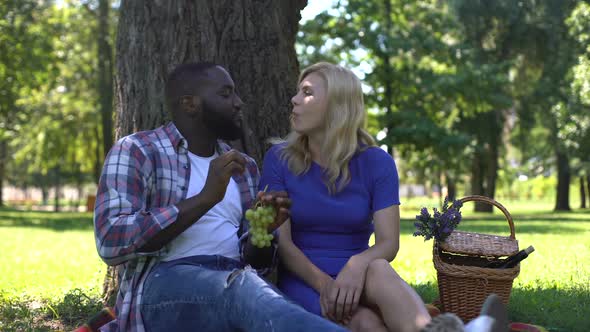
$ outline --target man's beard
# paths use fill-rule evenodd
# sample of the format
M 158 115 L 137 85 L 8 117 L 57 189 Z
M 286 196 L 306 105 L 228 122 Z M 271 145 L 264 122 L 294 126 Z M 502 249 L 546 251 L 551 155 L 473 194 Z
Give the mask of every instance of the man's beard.
M 230 141 L 240 139 L 242 136 L 242 130 L 241 126 L 237 125 L 234 119 L 230 117 L 226 116 L 222 114 L 213 107 L 210 107 L 207 103 L 203 103 L 203 120 L 205 124 L 212 132 L 216 134 L 219 139 Z

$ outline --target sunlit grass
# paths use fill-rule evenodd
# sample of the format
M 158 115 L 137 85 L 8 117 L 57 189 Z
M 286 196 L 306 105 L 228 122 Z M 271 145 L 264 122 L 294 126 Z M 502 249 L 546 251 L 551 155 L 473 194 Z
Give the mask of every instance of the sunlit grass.
M 75 288 L 96 299 L 100 291 L 105 267 L 96 254 L 90 213 L 79 213 L 24 212 L 4 209 L 0 211 L 0 249 L 4 257 L 0 269 L 0 330 L 4 330 L 1 323 L 14 321 L 15 315 L 29 326 L 25 319 L 33 314 L 27 303 L 33 300 L 52 304 L 62 318 L 69 311 L 96 311 L 94 304 L 75 304 L 76 300 L 85 298 Z M 550 331 L 586 331 L 590 324 L 590 264 L 590 210 L 577 210 L 567 213 L 553 213 L 551 202 L 502 202 L 513 216 L 520 249 L 532 244 L 537 250 L 521 264 L 521 272 L 514 283 L 509 310 L 510 320 L 536 324 L 546 327 Z M 416 199 L 406 200 L 402 206 L 402 231 L 400 251 L 393 264 L 402 277 L 415 287 L 426 302 L 434 300 L 438 295 L 435 271 L 432 262 L 432 241 L 423 242 L 423 238 L 412 237 L 414 217 L 422 205 L 429 208 L 438 206 L 438 200 Z M 491 215 L 472 212 L 472 203 L 467 203 L 463 209 L 464 219 L 459 229 L 491 234 L 508 235 L 508 225 L 503 215 L 498 211 Z M 42 311 L 49 317 L 56 318 L 51 309 L 47 308 Z M 75 301 L 61 300 L 67 291 Z M 29 328 L 17 328 L 18 332 Z
M 27 295 L 35 297 L 53 297 L 58 296 L 74 288 L 78 288 L 97 291 L 106 268 L 97 255 L 93 235 L 91 214 L 84 213 L 25 212 L 6 210 L 0 210 L 0 251 L 4 257 L 0 266 L 0 289 L 7 295 Z

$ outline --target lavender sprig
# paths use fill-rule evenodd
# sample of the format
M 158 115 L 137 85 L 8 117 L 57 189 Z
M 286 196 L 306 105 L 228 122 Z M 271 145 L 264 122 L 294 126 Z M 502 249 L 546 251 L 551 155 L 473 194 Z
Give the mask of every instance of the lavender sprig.
M 417 220 L 414 224 L 416 231 L 412 234 L 415 236 L 424 236 L 425 241 L 434 238 L 438 241 L 443 241 L 448 237 L 461 221 L 462 217 L 460 210 L 462 203 L 461 201 L 454 200 L 449 207 L 449 202 L 448 197 L 445 198 L 441 212 L 434 208 L 433 209 L 433 215 L 429 213 L 427 208 L 423 207 L 420 211 L 420 215 L 415 216 Z

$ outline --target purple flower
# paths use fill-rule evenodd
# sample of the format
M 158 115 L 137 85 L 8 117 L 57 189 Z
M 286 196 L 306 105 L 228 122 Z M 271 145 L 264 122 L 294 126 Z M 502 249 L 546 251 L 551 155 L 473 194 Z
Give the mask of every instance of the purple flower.
M 433 215 L 429 213 L 427 208 L 423 207 L 420 211 L 420 215 L 415 216 L 417 220 L 414 224 L 416 231 L 412 234 L 415 236 L 424 236 L 425 241 L 434 237 L 437 241 L 443 241 L 450 235 L 460 222 L 462 218 L 460 210 L 463 202 L 454 200 L 449 207 L 449 202 L 448 197 L 445 197 L 444 203 L 441 211 L 433 207 Z

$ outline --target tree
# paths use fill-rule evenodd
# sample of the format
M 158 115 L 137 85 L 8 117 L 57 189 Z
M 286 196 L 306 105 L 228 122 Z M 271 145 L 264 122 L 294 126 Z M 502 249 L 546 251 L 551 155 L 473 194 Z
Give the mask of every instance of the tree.
M 229 0 L 213 2 L 181 0 L 151 2 L 121 1 L 117 41 L 116 104 L 116 136 L 120 137 L 135 131 L 157 127 L 167 120 L 163 93 L 166 75 L 178 64 L 195 61 L 210 61 L 225 66 L 235 80 L 238 93 L 245 102 L 243 109 L 245 134 L 241 141 L 233 143 L 260 162 L 268 146 L 266 141 L 270 136 L 285 136 L 289 128 L 290 99 L 296 90 L 296 82 L 299 68 L 294 46 L 301 11 L 308 2 L 304 0 L 253 2 L 238 2 Z M 106 296 L 110 297 L 116 288 L 109 280 L 114 280 L 115 271 L 109 270 L 107 278 Z
M 590 207 L 590 98 L 590 3 L 580 2 L 576 7 L 566 22 L 569 29 L 570 36 L 575 39 L 580 50 L 577 64 L 575 66 L 572 71 L 573 80 L 571 88 L 577 111 L 573 116 L 572 126 L 568 126 L 573 129 L 568 131 L 570 139 L 570 145 L 574 146 L 575 152 L 575 156 L 578 162 L 578 174 L 580 182 L 581 204 L 581 209 L 586 207 L 586 197 L 588 197 L 588 207 Z
M 9 180 L 20 186 L 33 185 L 41 186 L 44 197 L 49 187 L 55 187 L 56 194 L 60 192 L 60 187 L 66 184 L 74 184 L 78 190 L 80 200 L 83 185 L 97 180 L 104 155 L 102 137 L 106 135 L 112 142 L 112 128 L 108 128 L 105 134 L 99 105 L 112 105 L 112 90 L 107 95 L 108 102 L 104 102 L 100 86 L 108 85 L 109 77 L 105 80 L 99 79 L 104 75 L 111 77 L 112 69 L 108 66 L 100 70 L 99 46 L 95 37 L 99 34 L 99 22 L 98 3 L 64 1 L 61 6 L 52 6 L 51 14 L 45 19 L 60 29 L 45 29 L 46 37 L 52 48 L 48 54 L 54 57 L 51 66 L 53 71 L 52 78 L 40 83 L 36 90 L 23 95 L 19 100 L 19 106 L 27 115 L 18 128 L 18 133 L 10 143 L 10 147 L 14 152 L 14 159 L 9 163 L 10 175 Z M 109 32 L 103 39 L 112 44 L 113 33 Z M 108 26 L 116 23 L 112 14 L 108 14 Z M 55 210 L 59 209 L 59 195 L 55 195 Z M 106 117 L 109 121 L 112 117 L 112 111 L 109 107 Z
M 548 139 L 551 146 L 557 172 L 556 210 L 569 210 L 569 189 L 571 174 L 571 165 L 572 149 L 567 146 L 569 141 L 561 138 L 570 134 L 568 129 L 572 127 L 571 115 L 575 113 L 576 103 L 571 97 L 569 85 L 571 79 L 569 73 L 578 54 L 572 38 L 568 33 L 565 22 L 570 15 L 577 2 L 572 0 L 564 1 L 548 0 L 529 2 L 517 2 L 506 0 L 490 1 L 472 0 L 453 0 L 454 7 L 464 25 L 469 40 L 475 45 L 479 45 L 480 63 L 491 63 L 506 62 L 510 65 L 506 74 L 512 77 L 510 85 L 512 101 L 511 106 L 519 115 L 519 125 L 524 128 L 531 127 L 535 124 L 534 120 L 540 120 L 543 127 L 548 128 Z M 498 146 L 496 138 L 485 142 L 493 146 Z M 492 149 L 492 154 L 486 163 L 492 161 L 498 153 Z M 519 132 L 526 135 L 528 130 L 524 129 Z M 500 134 L 502 130 L 496 132 Z
M 20 98 L 33 92 L 46 81 L 50 81 L 54 72 L 50 65 L 55 56 L 52 51 L 52 41 L 55 25 L 47 19 L 52 13 L 49 1 L 22 0 L 24 1 L 4 1 L 0 3 L 0 207 L 3 203 L 3 194 L 2 189 L 4 184 L 7 156 L 11 155 L 8 144 L 10 140 L 17 136 L 18 129 L 21 124 L 26 123 L 28 118 L 27 109 L 18 104 Z
M 395 148 L 408 167 L 400 167 L 400 172 L 417 173 L 438 183 L 444 175 L 451 195 L 455 196 L 455 185 L 483 144 L 479 144 L 477 127 L 482 123 L 488 124 L 487 118 L 478 116 L 506 103 L 506 89 L 502 88 L 507 80 L 504 64 L 479 64 L 477 50 L 467 42 L 457 18 L 450 13 L 447 5 L 435 0 L 424 0 L 411 2 L 396 0 L 376 0 L 370 1 L 350 0 L 344 3 L 338 3 L 333 10 L 321 14 L 302 28 L 305 32 L 300 37 L 302 56 L 310 62 L 321 60 L 344 62 L 348 66 L 357 67 L 364 77 L 366 104 L 370 111 L 378 113 L 381 128 L 385 134 L 379 143 Z M 462 121 L 472 124 L 460 126 Z
M 264 5 L 231 1 L 199 2 L 185 1 L 147 3 L 132 1 L 122 1 L 117 46 L 117 85 L 116 89 L 117 109 L 116 132 L 117 137 L 142 129 L 153 128 L 163 123 L 168 117 L 164 106 L 163 91 L 166 74 L 177 64 L 192 61 L 205 60 L 218 63 L 226 67 L 236 82 L 237 91 L 245 102 L 244 117 L 247 133 L 241 142 L 245 151 L 260 162 L 267 146 L 264 141 L 269 137 L 286 135 L 289 128 L 290 98 L 295 94 L 298 65 L 294 45 L 301 9 L 308 3 L 303 0 L 291 0 L 278 3 L 269 1 Z

